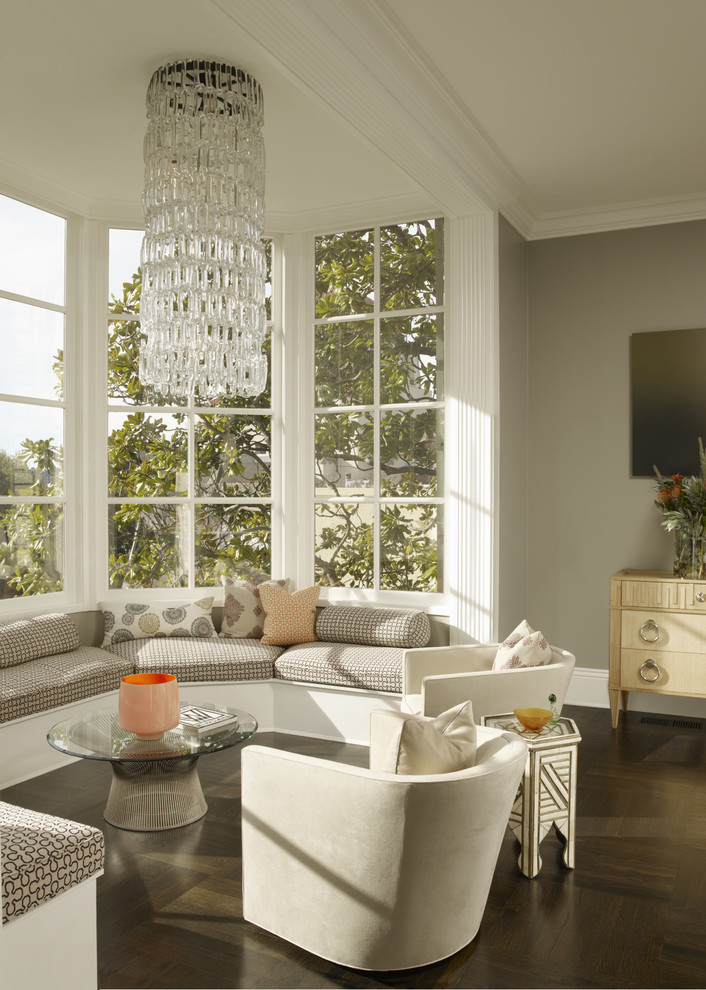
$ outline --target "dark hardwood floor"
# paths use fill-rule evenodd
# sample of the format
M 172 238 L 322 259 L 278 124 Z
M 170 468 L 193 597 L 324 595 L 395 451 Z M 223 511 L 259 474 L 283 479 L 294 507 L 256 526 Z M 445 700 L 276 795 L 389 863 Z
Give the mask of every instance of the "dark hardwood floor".
M 630 712 L 622 716 L 619 729 L 612 733 L 608 710 L 566 707 L 580 728 L 576 869 L 568 872 L 560 866 L 560 844 L 552 830 L 542 844 L 543 868 L 534 880 L 525 879 L 517 867 L 517 846 L 509 831 L 504 842 L 480 932 L 470 945 L 443 963 L 404 973 L 368 974 L 329 964 L 244 922 L 240 910 L 240 751 L 236 749 L 202 759 L 198 767 L 209 806 L 207 817 L 191 826 L 159 833 L 126 832 L 109 826 L 101 818 L 111 772 L 106 765 L 85 760 L 0 792 L 3 800 L 99 826 L 107 837 L 105 873 L 98 883 L 99 987 L 107 988 L 289 988 L 368 987 L 433 988 L 706 987 L 706 723 Z M 366 748 L 262 732 L 252 741 L 365 766 Z

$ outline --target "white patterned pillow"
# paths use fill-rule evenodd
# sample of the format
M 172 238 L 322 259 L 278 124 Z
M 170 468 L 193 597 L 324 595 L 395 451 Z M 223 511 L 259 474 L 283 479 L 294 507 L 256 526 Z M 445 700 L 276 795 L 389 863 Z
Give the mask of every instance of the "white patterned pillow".
M 492 666 L 492 670 L 503 670 L 546 665 L 552 662 L 552 650 L 541 632 L 533 630 L 524 619 L 499 647 Z
M 142 603 L 99 603 L 104 619 L 104 637 L 102 646 L 108 646 L 129 640 L 154 637 L 196 637 L 202 639 L 216 638 L 217 634 L 212 619 L 213 595 L 194 602 L 181 601 Z
M 260 588 L 263 584 L 282 588 L 287 591 L 289 587 L 289 579 L 264 581 L 260 584 L 244 581 L 237 581 L 230 578 L 222 578 L 225 593 L 223 614 L 220 637 L 227 638 L 243 638 L 260 639 L 263 634 L 265 611 L 260 598 Z

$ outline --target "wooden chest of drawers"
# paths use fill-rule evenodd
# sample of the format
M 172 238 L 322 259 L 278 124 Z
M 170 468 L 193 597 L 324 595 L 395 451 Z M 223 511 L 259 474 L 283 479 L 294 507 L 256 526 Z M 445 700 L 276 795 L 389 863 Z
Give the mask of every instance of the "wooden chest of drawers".
M 683 580 L 664 572 L 624 570 L 613 576 L 610 583 L 610 655 L 609 688 L 612 724 L 617 727 L 621 707 L 626 710 L 629 690 L 659 694 L 698 697 L 706 697 L 706 582 Z

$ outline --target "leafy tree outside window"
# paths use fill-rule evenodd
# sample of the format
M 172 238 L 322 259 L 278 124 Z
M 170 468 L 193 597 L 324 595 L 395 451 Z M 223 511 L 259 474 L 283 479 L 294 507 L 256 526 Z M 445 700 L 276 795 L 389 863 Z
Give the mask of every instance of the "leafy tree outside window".
M 315 247 L 315 390 L 314 440 L 315 462 L 315 571 L 317 583 L 333 586 L 398 591 L 437 592 L 443 589 L 443 314 L 444 296 L 443 219 L 433 219 L 319 236 Z
M 63 591 L 64 587 L 64 517 L 65 509 L 64 474 L 64 439 L 65 265 L 66 219 L 5 196 L 0 196 L 0 333 L 4 358 L 0 365 L 0 598 L 11 599 Z
M 138 264 L 141 231 L 111 231 L 111 259 L 125 258 L 111 265 L 111 270 L 124 266 L 111 293 L 108 318 L 108 520 L 109 542 L 108 579 L 110 588 L 218 586 L 223 575 L 258 581 L 271 576 L 271 397 L 269 381 L 265 392 L 254 399 L 227 396 L 199 406 L 195 401 L 170 403 L 139 381 L 141 273 Z M 268 293 L 271 286 L 271 250 L 268 242 Z M 268 294 L 268 321 L 272 319 Z

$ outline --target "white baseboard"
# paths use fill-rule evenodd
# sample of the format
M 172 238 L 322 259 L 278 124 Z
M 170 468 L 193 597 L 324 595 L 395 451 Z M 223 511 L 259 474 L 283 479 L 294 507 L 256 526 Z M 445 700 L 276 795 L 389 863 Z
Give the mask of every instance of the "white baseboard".
M 695 718 L 706 718 L 706 698 L 690 698 L 660 694 L 653 694 L 648 692 L 630 691 L 627 709 L 634 711 L 657 713 Z M 571 680 L 565 701 L 569 705 L 604 708 L 609 708 L 608 681 L 608 670 L 576 667 Z

